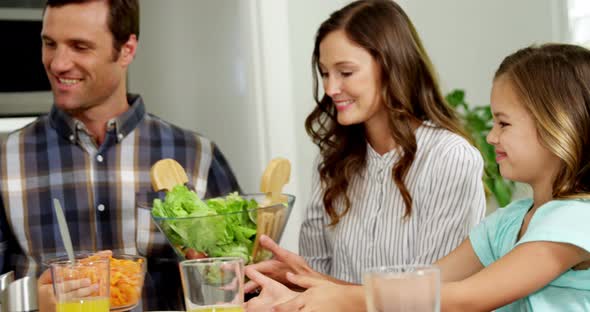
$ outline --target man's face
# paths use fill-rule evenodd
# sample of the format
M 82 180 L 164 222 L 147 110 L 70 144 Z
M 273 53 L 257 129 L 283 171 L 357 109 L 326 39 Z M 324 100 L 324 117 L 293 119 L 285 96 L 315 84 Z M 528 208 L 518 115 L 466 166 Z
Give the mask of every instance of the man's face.
M 47 7 L 43 18 L 42 39 L 42 60 L 51 85 L 55 104 L 63 110 L 74 112 L 82 112 L 96 106 L 118 100 L 120 95 L 125 93 L 125 79 L 126 69 L 129 61 L 124 53 L 119 53 L 115 60 L 114 56 L 113 37 L 107 25 L 108 5 L 105 1 L 93 1 L 88 3 L 76 4 L 70 4 L 59 7 Z

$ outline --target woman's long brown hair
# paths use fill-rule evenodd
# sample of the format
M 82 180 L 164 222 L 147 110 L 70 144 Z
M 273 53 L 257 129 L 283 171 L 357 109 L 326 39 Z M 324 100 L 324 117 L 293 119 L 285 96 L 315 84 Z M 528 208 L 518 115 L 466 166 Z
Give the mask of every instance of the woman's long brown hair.
M 408 17 L 397 4 L 389 0 L 362 0 L 356 1 L 333 13 L 320 27 L 316 35 L 312 61 L 314 88 L 314 96 L 317 106 L 307 118 L 305 124 L 307 132 L 320 150 L 321 160 L 318 166 L 321 183 L 324 191 L 323 198 L 325 209 L 331 220 L 331 225 L 336 225 L 349 210 L 351 205 L 350 196 L 347 192 L 352 178 L 366 166 L 367 141 L 363 124 L 344 126 L 337 123 L 335 107 L 330 97 L 324 94 L 320 99 L 318 78 L 320 54 L 319 45 L 329 33 L 342 29 L 351 41 L 368 51 L 379 66 L 381 79 L 380 99 L 388 112 L 391 135 L 396 143 L 401 156 L 392 169 L 392 177 L 402 196 L 406 207 L 404 217 L 410 217 L 412 212 L 412 197 L 407 188 L 404 181 L 416 155 L 417 145 L 413 124 L 428 120 L 432 121 L 435 125 L 468 138 L 455 113 L 446 103 L 442 95 L 430 61 L 415 29 Z M 344 200 L 344 210 L 338 212 L 334 202 L 340 198 Z
M 540 143 L 561 160 L 562 166 L 554 180 L 552 190 L 552 197 L 556 199 L 563 198 L 590 198 L 590 50 L 576 45 L 560 44 L 548 44 L 540 46 L 533 46 L 522 49 L 505 58 L 495 75 L 495 79 L 507 79 L 521 102 L 534 118 Z

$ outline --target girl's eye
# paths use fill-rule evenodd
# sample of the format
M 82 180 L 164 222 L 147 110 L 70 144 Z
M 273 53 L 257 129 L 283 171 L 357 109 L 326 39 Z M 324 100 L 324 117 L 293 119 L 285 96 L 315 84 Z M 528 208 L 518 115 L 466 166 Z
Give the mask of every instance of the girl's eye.
M 348 77 L 352 75 L 354 73 L 352 72 L 341 72 L 341 75 L 344 77 Z
M 503 122 L 498 122 L 498 125 L 502 128 L 503 128 L 510 125 L 509 123 Z
M 328 73 L 326 72 L 320 72 L 320 76 L 323 78 L 327 78 L 328 77 Z

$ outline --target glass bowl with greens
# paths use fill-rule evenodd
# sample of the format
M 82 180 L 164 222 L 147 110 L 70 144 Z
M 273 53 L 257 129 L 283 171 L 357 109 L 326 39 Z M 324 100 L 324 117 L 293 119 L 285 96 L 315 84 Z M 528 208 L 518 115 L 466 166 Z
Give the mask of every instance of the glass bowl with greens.
M 272 205 L 265 205 L 266 195 L 261 193 L 251 194 L 245 194 L 231 193 L 226 196 L 202 200 L 192 191 L 180 184 L 167 193 L 164 199 L 154 199 L 151 212 L 152 219 L 158 228 L 165 236 L 177 255 L 182 260 L 189 258 L 228 257 L 240 257 L 247 264 L 269 259 L 272 255 L 266 251 L 258 252 L 256 259 L 252 259 L 253 249 L 259 221 L 258 215 L 268 215 L 264 213 L 272 211 L 273 217 L 272 221 L 274 230 L 268 235 L 275 241 L 279 241 L 295 201 L 295 195 L 283 194 L 284 203 Z

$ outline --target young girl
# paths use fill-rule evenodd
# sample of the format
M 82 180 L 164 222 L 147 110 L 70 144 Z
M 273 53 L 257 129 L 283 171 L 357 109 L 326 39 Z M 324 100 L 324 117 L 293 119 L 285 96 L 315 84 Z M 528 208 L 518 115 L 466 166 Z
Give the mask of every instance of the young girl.
M 482 182 L 483 162 L 478 151 L 466 140 L 453 110 L 447 106 L 441 93 L 429 59 L 409 18 L 397 4 L 389 0 L 362 0 L 356 1 L 333 13 L 318 29 L 312 58 L 317 106 L 306 120 L 306 128 L 320 152 L 317 169 L 313 177 L 311 199 L 301 228 L 299 269 L 273 261 L 257 264 L 254 268 L 283 282 L 287 271 L 300 273 L 316 271 L 346 282 L 360 283 L 364 268 L 371 266 L 432 263 L 446 255 L 462 242 L 474 225 L 484 217 L 485 200 Z M 319 75 L 325 93 L 319 93 Z
M 562 44 L 551 44 L 538 47 L 530 47 L 512 54 L 503 61 L 495 76 L 490 105 L 494 116 L 494 126 L 487 141 L 495 147 L 501 174 L 506 178 L 530 184 L 533 190 L 533 198 L 516 201 L 492 214 L 473 230 L 468 239 L 449 255 L 437 262 L 442 274 L 441 306 L 443 311 L 580 311 L 590 311 L 590 228 L 587 223 L 590 218 L 590 150 L 590 51 L 581 47 Z M 344 306 L 346 311 L 364 311 L 363 292 L 361 286 L 342 286 L 304 276 L 287 275 L 290 282 L 312 288 L 295 297 L 275 282 L 250 270 L 248 274 L 265 287 L 266 302 L 280 302 L 292 297 L 290 301 L 275 307 L 274 311 L 335 311 L 334 306 Z

